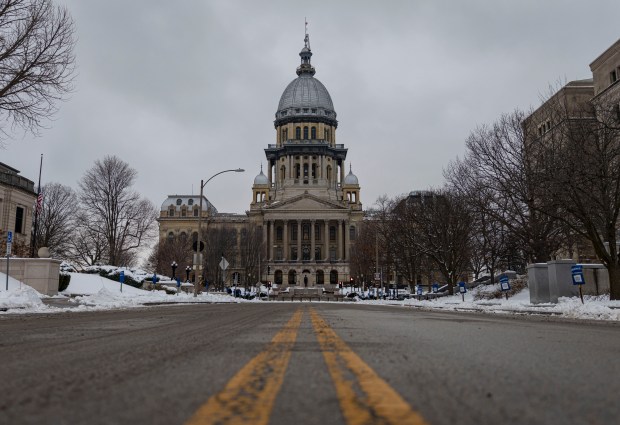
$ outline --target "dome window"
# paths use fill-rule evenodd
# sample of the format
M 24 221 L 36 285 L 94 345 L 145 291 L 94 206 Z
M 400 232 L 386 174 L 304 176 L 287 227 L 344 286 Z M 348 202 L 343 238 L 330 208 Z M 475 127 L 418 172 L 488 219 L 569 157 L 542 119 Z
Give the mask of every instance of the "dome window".
M 308 138 L 308 127 L 306 126 L 304 126 L 303 131 L 303 136 L 305 137 L 303 137 L 306 141 Z
M 295 111 L 295 113 L 300 113 L 301 111 L 301 109 L 300 108 L 296 108 Z
M 311 110 L 313 114 L 316 114 L 317 113 L 317 109 L 315 108 L 314 108 Z
M 316 139 L 316 127 L 313 126 L 311 129 L 311 139 Z
M 295 132 L 296 136 L 295 138 L 297 139 L 301 139 L 301 129 L 300 127 L 296 127 L 296 134 Z
M 191 206 L 192 206 L 194 202 L 193 199 L 189 199 L 188 201 L 188 205 Z

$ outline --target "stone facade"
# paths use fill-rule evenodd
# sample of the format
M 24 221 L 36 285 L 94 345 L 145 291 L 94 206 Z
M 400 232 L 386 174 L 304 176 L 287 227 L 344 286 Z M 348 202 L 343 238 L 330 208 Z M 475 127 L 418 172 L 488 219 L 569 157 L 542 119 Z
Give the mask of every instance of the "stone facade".
M 328 289 L 350 278 L 350 252 L 359 232 L 363 216 L 358 178 L 350 171 L 345 176 L 345 161 L 348 150 L 341 144 L 336 144 L 337 120 L 331 97 L 321 82 L 314 78 L 315 70 L 310 61 L 312 54 L 307 33 L 296 78 L 286 88 L 280 99 L 274 122 L 276 133 L 275 144 L 268 144 L 264 152 L 268 163 L 266 176 L 261 170 L 254 180 L 250 210 L 244 215 L 222 214 L 211 208 L 203 212 L 203 222 L 208 221 L 210 226 L 234 228 L 239 236 L 244 228 L 256 228 L 262 237 L 258 272 L 261 281 L 270 281 L 282 287 L 323 287 Z M 197 234 L 198 223 L 197 196 L 181 196 L 171 195 L 162 205 L 160 216 L 160 241 L 184 233 L 188 236 Z M 232 260 L 231 274 L 245 272 L 242 255 Z M 210 205 L 205 197 L 203 204 Z
M 0 234 L 5 242 L 7 231 L 13 232 L 13 241 L 15 245 L 20 244 L 26 247 L 30 247 L 31 239 L 32 220 L 33 212 L 33 206 L 36 200 L 36 193 L 34 189 L 34 182 L 19 175 L 19 171 L 5 164 L 0 163 Z

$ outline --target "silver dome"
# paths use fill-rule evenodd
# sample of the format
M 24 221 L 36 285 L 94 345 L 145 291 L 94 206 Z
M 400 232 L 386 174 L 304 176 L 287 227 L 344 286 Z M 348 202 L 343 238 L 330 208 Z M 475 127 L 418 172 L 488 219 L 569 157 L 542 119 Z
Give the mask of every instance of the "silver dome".
M 262 167 L 261 168 L 260 174 L 257 175 L 254 180 L 254 185 L 269 185 L 269 181 L 267 177 L 263 172 Z
M 344 185 L 350 186 L 359 185 L 359 182 L 357 176 L 353 174 L 351 170 L 350 170 L 348 174 L 346 175 L 344 179 L 343 184 Z
M 331 97 L 323 84 L 317 79 L 307 74 L 302 74 L 288 85 L 281 96 L 278 107 L 278 112 L 293 108 L 320 108 L 329 111 L 334 112 L 334 107 Z

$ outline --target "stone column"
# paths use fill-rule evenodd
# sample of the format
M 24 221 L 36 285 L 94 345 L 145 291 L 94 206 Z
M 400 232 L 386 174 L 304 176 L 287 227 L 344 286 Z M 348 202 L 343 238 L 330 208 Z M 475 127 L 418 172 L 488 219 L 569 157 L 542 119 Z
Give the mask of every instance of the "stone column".
M 297 220 L 297 229 L 298 227 L 297 234 L 297 261 L 301 261 L 302 255 L 301 251 L 302 231 L 301 220 Z
M 283 229 L 283 260 L 286 260 L 288 257 L 288 229 L 289 223 L 288 225 L 288 220 L 284 220 Z
M 274 254 L 275 234 L 275 222 L 271 219 L 268 223 L 270 227 L 270 231 L 269 250 L 269 261 L 273 261 L 274 259 Z
M 324 259 L 329 262 L 329 246 L 330 242 L 329 237 L 329 221 L 325 219 L 324 224 L 324 245 L 323 243 L 324 249 Z
M 350 242 L 350 235 L 349 222 L 350 221 L 346 220 L 343 222 L 344 226 L 345 237 L 344 256 L 344 260 L 347 261 L 349 260 Z
M 342 229 L 343 221 L 338 219 L 337 224 L 337 253 L 336 258 L 338 261 L 342 260 L 342 250 L 343 252 L 342 239 L 343 235 L 342 234 Z
M 311 220 L 310 238 L 311 240 L 311 252 L 310 259 L 313 263 L 315 260 L 315 220 Z

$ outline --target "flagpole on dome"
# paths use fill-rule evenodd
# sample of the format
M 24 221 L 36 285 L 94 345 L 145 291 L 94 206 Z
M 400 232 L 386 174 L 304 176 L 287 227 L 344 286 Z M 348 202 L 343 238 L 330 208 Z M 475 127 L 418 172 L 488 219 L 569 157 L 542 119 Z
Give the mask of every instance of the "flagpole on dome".
M 42 170 L 43 154 L 41 154 L 39 176 L 38 180 L 38 184 L 37 197 L 35 207 L 34 228 L 31 240 L 31 258 L 35 258 L 35 250 L 37 242 L 38 220 L 39 213 L 42 207 L 43 197 L 41 190 L 41 176 Z

